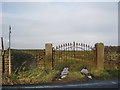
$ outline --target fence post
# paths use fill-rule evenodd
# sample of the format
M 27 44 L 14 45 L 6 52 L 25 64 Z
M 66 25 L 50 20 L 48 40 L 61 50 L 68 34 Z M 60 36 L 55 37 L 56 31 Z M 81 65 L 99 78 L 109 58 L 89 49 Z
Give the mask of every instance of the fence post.
M 96 50 L 96 54 L 97 66 L 97 70 L 104 70 L 104 44 L 102 43 L 97 43 L 95 44 Z
M 48 43 L 46 44 L 45 45 L 45 69 L 48 70 L 52 70 L 52 55 L 53 57 L 52 53 L 53 55 L 52 50 L 52 44 Z
M 2 65 L 2 59 L 3 61 L 2 56 L 2 50 L 0 48 L 0 87 L 2 85 L 2 70 L 3 72 L 2 68 L 3 70 Z M 2 88 L 0 88 L 0 89 L 1 89 Z

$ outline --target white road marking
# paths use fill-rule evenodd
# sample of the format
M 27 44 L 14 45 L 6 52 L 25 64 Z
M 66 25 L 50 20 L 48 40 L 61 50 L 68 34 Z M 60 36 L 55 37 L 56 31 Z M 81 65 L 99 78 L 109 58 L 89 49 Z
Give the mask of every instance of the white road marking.
M 113 84 L 117 84 L 117 82 L 110 82 L 108 83 L 100 82 L 98 83 L 89 83 L 81 84 L 83 83 L 79 84 L 71 84 L 63 85 L 59 85 L 49 86 L 51 85 L 44 86 L 40 86 L 28 87 L 25 88 L 57 88 L 70 87 L 77 87 L 81 86 L 82 87 L 86 86 L 90 86 L 94 85 L 92 86 L 96 85 L 99 86 Z
M 118 84 L 117 80 L 116 82 L 114 81 L 110 81 L 108 82 L 100 82 L 94 83 L 96 82 L 90 83 L 86 83 L 72 84 L 68 84 L 62 85 L 64 84 L 58 85 L 49 85 L 35 86 L 27 86 L 15 87 L 17 86 L 13 87 L 7 87 L 8 88 L 27 88 L 25 89 L 30 88 L 63 88 L 68 87 L 66 88 L 73 87 L 82 87 L 80 88 L 84 87 L 88 87 L 89 88 L 91 86 L 100 86 L 111 85 L 115 84 L 113 85 L 117 85 Z M 5 87 L 5 88 L 6 88 L 6 87 Z
M 117 82 L 112 82 L 112 84 L 117 84 Z

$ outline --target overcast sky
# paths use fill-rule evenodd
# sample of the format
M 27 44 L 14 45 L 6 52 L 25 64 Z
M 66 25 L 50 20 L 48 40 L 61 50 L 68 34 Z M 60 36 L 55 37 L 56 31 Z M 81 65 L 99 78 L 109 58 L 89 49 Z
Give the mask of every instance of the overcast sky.
M 81 43 L 83 43 L 94 46 L 95 43 L 103 42 L 106 45 L 118 45 L 118 3 L 116 2 L 65 2 L 16 2 L 3 2 L 2 5 L 2 35 L 4 38 L 5 47 L 8 48 L 8 28 L 10 24 L 12 28 L 12 34 L 11 32 L 12 38 L 12 48 L 44 48 L 44 44 L 47 43 L 52 43 L 53 45 L 54 46 L 65 43 L 69 43 L 75 41 Z

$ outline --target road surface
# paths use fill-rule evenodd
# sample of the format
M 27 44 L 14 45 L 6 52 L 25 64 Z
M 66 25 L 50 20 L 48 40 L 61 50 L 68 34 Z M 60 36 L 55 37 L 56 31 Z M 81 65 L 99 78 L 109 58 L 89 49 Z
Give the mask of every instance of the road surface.
M 52 88 L 118 88 L 120 85 L 120 83 L 118 81 L 120 80 L 116 79 L 113 79 L 109 80 L 97 80 L 93 81 L 93 80 L 85 82 L 78 82 L 64 83 L 51 83 L 47 84 L 49 83 L 45 84 L 36 84 L 22 85 L 5 85 L 1 88 L 4 90 L 5 89 L 17 89 L 15 90 L 22 89 L 37 89 Z

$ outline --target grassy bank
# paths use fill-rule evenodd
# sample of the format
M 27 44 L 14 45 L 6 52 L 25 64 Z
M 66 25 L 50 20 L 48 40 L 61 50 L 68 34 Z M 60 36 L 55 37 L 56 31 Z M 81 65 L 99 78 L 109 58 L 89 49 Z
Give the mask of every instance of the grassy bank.
M 67 77 L 59 81 L 58 82 L 64 82 L 81 81 L 85 81 L 87 80 L 84 75 L 81 75 L 80 70 L 81 70 L 83 66 L 87 66 L 88 69 L 90 73 L 92 73 L 94 75 L 93 80 L 98 79 L 105 79 L 118 78 L 118 74 L 120 74 L 120 70 L 114 69 L 101 70 L 101 71 L 96 70 L 95 62 L 94 61 L 84 60 L 84 61 L 80 59 L 76 59 L 68 58 L 70 59 L 66 60 L 55 62 L 54 70 L 50 71 L 45 71 L 47 70 L 43 69 L 36 68 L 24 71 L 20 71 L 14 74 L 8 75 L 3 75 L 2 78 L 2 83 L 5 85 L 22 84 L 31 84 L 44 83 L 48 83 L 57 82 L 56 80 L 56 77 L 59 77 L 60 73 L 63 68 L 67 66 L 68 68 L 69 66 L 69 73 Z M 111 66 L 107 66 L 108 68 Z
M 3 79 L 3 84 L 26 84 L 41 83 L 52 82 L 52 80 L 57 74 L 58 73 L 60 72 L 58 71 L 46 72 L 45 70 L 37 69 L 34 69 L 30 70 L 19 72 L 15 74 L 7 75 L 3 75 L 2 81 Z
M 7 85 L 20 84 L 30 84 L 45 83 L 49 83 L 56 82 L 55 79 L 56 77 L 60 75 L 60 71 L 54 70 L 50 72 L 48 72 L 43 69 L 44 70 L 38 69 L 33 69 L 31 70 L 19 72 L 15 74 L 7 75 L 3 75 L 2 81 L 3 85 Z M 113 70 L 105 71 L 107 70 L 102 71 L 98 71 L 94 70 L 90 72 L 94 75 L 94 77 L 93 79 L 104 79 L 117 78 L 118 76 L 119 73 L 120 75 L 120 70 Z M 81 81 L 79 80 L 83 81 L 86 80 L 84 76 L 82 75 L 81 75 L 80 71 L 70 71 L 68 75 L 65 79 L 64 79 L 59 82 L 66 82 L 77 81 Z

